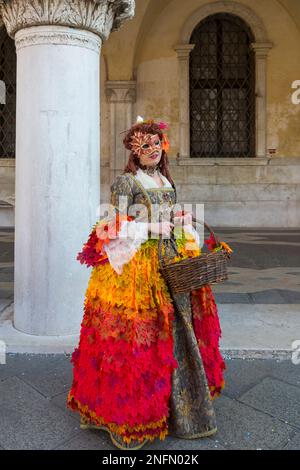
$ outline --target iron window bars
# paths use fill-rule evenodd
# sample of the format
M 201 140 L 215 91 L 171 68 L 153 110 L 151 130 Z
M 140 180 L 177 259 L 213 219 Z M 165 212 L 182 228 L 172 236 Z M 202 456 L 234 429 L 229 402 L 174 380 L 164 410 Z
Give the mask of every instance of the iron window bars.
M 238 16 L 223 13 L 209 16 L 198 24 L 191 36 L 190 43 L 195 45 L 191 52 L 189 68 L 190 84 L 190 157 L 255 157 L 255 67 L 254 54 L 249 45 L 254 39 L 249 27 Z
M 4 82 L 6 91 L 5 98 L 6 104 L 0 104 L 0 158 L 15 158 L 15 140 L 16 134 L 15 130 L 16 124 L 16 58 L 15 43 L 8 35 L 4 27 L 0 28 L 0 80 Z

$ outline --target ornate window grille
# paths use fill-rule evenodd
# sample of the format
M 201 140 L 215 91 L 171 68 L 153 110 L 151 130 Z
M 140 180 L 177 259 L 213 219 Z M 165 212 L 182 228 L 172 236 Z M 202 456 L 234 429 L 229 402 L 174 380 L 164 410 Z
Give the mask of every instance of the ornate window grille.
M 191 52 L 189 69 L 190 85 L 190 157 L 255 157 L 255 57 L 250 45 L 254 40 L 251 31 L 244 21 L 237 16 L 225 13 L 220 13 L 208 17 L 201 21 L 194 30 L 190 39 L 190 43 L 195 45 Z
M 4 27 L 0 28 L 0 80 L 5 84 L 5 104 L 0 104 L 0 158 L 15 158 L 15 138 L 16 116 L 16 58 L 15 43 L 8 35 Z

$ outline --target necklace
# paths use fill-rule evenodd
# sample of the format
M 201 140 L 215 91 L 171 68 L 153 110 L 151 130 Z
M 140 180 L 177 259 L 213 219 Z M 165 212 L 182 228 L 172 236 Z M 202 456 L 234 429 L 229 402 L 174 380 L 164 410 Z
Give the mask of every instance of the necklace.
M 158 169 L 158 164 L 152 166 L 142 165 L 140 163 L 139 167 L 143 170 L 142 171 L 151 176 L 152 176 L 157 173 Z

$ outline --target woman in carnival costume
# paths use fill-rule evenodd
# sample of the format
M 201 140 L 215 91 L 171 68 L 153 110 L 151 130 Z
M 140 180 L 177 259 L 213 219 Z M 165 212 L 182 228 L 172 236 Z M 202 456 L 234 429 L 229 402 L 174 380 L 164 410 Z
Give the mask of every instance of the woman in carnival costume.
M 95 224 L 77 259 L 92 269 L 85 296 L 79 343 L 72 354 L 73 382 L 67 398 L 67 407 L 80 413 L 82 429 L 93 428 L 107 430 L 115 446 L 121 449 L 138 449 L 157 438 L 164 440 L 167 435 L 188 439 L 210 436 L 217 432 L 216 418 L 212 400 L 219 395 L 224 385 L 223 372 L 226 366 L 219 350 L 220 327 L 216 303 L 210 284 L 186 294 L 177 294 L 175 303 L 159 270 L 158 248 L 159 234 L 164 238 L 177 231 L 176 243 L 178 252 L 185 258 L 201 254 L 198 234 L 192 225 L 192 214 L 177 211 L 173 220 L 153 221 L 153 208 L 158 208 L 160 215 L 176 206 L 176 187 L 169 171 L 167 154 L 169 143 L 165 130 L 167 126 L 164 122 L 145 121 L 139 115 L 137 121 L 126 133 L 123 142 L 130 153 L 124 172 L 116 177 L 111 187 L 110 209 L 107 215 Z M 211 250 L 216 248 L 210 239 L 207 243 Z M 231 250 L 225 243 L 221 242 L 226 249 Z M 126 210 L 121 207 L 125 200 Z

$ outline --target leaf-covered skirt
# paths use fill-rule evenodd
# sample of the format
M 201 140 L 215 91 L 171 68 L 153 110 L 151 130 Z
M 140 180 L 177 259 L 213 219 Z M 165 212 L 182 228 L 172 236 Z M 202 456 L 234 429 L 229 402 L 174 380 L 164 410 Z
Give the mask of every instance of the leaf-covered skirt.
M 162 440 L 170 433 L 187 438 L 208 435 L 215 431 L 216 425 L 212 402 L 213 398 L 219 395 L 224 385 L 223 372 L 225 364 L 219 350 L 219 340 L 221 333 L 217 309 L 211 287 L 207 285 L 188 294 L 177 295 L 174 302 L 159 271 L 158 254 L 158 240 L 150 239 L 143 243 L 131 261 L 124 265 L 122 274 L 117 274 L 108 262 L 93 267 L 85 294 L 84 313 L 81 326 L 79 343 L 72 354 L 73 380 L 67 399 L 67 406 L 95 425 L 103 426 L 122 437 L 127 444 L 133 440 L 154 439 L 158 437 Z M 198 254 L 185 251 L 184 240 L 177 240 L 178 250 L 186 256 Z

